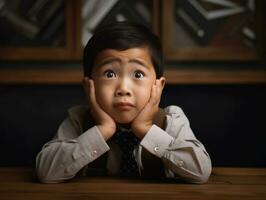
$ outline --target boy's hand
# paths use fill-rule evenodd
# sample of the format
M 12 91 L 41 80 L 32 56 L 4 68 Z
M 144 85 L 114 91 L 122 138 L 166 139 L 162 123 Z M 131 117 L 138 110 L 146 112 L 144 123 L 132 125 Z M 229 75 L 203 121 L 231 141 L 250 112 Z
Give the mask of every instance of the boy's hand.
M 145 107 L 142 110 L 133 121 L 131 125 L 131 128 L 134 134 L 141 139 L 144 137 L 153 124 L 153 119 L 155 115 L 158 111 L 159 109 L 159 105 L 163 88 L 163 86 L 164 85 L 160 84 L 160 80 L 156 80 L 155 84 L 152 87 L 151 95 L 149 100 Z
M 97 126 L 102 134 L 104 138 L 106 141 L 115 133 L 116 129 L 116 124 L 114 120 L 100 107 L 96 100 L 94 83 L 92 79 L 90 79 L 87 77 L 85 77 L 83 81 L 84 88 L 89 102 L 89 106 L 91 113 L 91 114 L 95 121 Z

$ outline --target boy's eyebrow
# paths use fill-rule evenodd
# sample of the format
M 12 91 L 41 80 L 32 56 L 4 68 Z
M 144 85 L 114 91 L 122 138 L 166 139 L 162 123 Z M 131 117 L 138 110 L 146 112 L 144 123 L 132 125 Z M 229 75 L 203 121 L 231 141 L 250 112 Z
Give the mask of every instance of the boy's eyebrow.
M 118 58 L 110 58 L 112 59 L 108 59 L 98 64 L 97 67 L 100 67 L 105 65 L 108 64 L 115 62 L 117 62 L 121 63 L 122 61 Z M 146 68 L 148 68 L 148 67 L 143 61 L 136 59 L 133 59 L 129 60 L 129 63 L 135 63 L 142 66 Z
M 148 67 L 143 61 L 136 59 L 132 59 L 128 62 L 132 63 L 136 63 L 146 68 L 148 68 Z
M 97 65 L 97 67 L 100 67 L 105 65 L 108 64 L 115 62 L 117 62 L 121 63 L 121 60 L 118 58 L 111 58 L 113 59 L 109 59 L 105 60 Z

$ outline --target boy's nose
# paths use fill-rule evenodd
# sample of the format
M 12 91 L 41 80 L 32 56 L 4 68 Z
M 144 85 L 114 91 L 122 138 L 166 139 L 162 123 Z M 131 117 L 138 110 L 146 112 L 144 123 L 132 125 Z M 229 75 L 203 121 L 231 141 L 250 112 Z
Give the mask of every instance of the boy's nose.
M 131 96 L 130 84 L 127 80 L 123 79 L 123 81 L 122 79 L 118 86 L 115 93 L 116 96 Z
M 117 96 L 130 96 L 130 92 L 122 90 L 117 90 L 116 95 Z

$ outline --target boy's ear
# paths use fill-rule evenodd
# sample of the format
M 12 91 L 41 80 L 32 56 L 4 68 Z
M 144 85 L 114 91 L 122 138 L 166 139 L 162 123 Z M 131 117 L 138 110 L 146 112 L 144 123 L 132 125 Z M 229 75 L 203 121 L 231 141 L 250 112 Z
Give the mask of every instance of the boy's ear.
M 165 77 L 161 77 L 158 79 L 157 80 L 159 83 L 162 89 L 164 88 L 166 80 Z

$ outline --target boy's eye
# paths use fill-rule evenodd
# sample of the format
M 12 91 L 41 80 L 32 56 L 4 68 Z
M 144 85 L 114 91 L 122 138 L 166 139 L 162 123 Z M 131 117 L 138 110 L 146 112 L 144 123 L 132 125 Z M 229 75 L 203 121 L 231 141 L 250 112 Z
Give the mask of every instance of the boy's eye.
M 143 78 L 144 77 L 144 73 L 140 71 L 135 71 L 134 73 L 134 77 L 138 79 Z
M 110 78 L 115 78 L 116 76 L 115 72 L 111 70 L 108 70 L 104 72 L 105 77 Z

